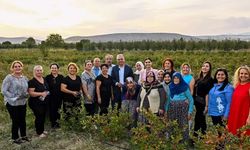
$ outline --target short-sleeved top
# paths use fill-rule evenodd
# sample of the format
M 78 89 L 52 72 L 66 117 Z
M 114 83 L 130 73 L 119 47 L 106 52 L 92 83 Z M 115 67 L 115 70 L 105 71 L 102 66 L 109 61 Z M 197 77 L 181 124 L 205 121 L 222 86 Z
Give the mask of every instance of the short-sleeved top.
M 40 83 L 36 78 L 31 78 L 33 79 L 29 80 L 28 84 L 28 88 L 32 88 L 36 89 L 33 91 L 37 92 L 40 92 L 49 91 L 49 87 L 44 77 L 44 83 Z M 45 103 L 47 101 L 41 101 L 39 100 L 39 96 L 35 97 L 31 97 L 30 95 L 29 100 L 33 100 L 41 103 Z
M 81 76 L 81 80 L 83 85 L 86 85 L 88 93 L 92 98 L 92 101 L 88 101 L 87 99 L 88 99 L 86 95 L 84 95 L 84 101 L 86 104 L 90 104 L 94 102 L 95 94 L 95 75 L 91 73 L 89 74 L 88 72 L 84 71 Z
M 111 92 L 112 88 L 111 88 L 113 85 L 113 81 L 111 76 L 109 74 L 107 79 L 106 76 L 105 78 L 102 74 L 96 77 L 96 81 L 101 81 L 100 90 L 101 97 L 102 95 L 106 95 L 108 99 L 109 98 L 111 97 Z
M 74 91 L 78 91 L 80 92 L 82 84 L 82 82 L 80 76 L 77 75 L 75 80 L 73 80 L 68 76 L 65 77 L 62 82 L 64 84 L 68 87 L 65 87 L 69 90 Z M 80 98 L 77 98 L 73 95 L 72 94 L 64 93 L 63 99 L 71 100 L 78 99 Z

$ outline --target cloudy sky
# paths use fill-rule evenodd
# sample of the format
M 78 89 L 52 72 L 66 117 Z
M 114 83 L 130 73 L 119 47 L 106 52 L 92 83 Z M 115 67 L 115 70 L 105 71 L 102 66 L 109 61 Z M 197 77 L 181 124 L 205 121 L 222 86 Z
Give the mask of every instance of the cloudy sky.
M 178 33 L 190 35 L 198 35 L 231 34 L 250 32 L 250 0 L 164 0 L 0 0 L 0 37 L 31 36 L 37 38 L 45 39 L 51 33 L 58 33 L 65 38 L 70 36 L 77 35 L 83 36 L 90 35 L 95 35 L 111 33 L 117 33 L 140 32 L 146 33 L 151 32 L 165 32 Z

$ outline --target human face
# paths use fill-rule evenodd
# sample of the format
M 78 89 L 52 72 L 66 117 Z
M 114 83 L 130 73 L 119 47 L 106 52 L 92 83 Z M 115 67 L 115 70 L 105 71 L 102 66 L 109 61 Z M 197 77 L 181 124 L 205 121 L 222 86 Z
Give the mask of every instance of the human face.
M 147 76 L 147 81 L 148 83 L 152 83 L 154 81 L 154 77 L 152 76 Z
M 207 74 L 210 70 L 210 66 L 209 63 L 204 63 L 202 66 L 201 70 L 203 74 Z
M 90 71 L 91 70 L 93 66 L 92 62 L 87 62 L 85 66 L 85 70 Z
M 41 67 L 37 67 L 35 70 L 35 76 L 38 77 L 42 77 L 43 75 L 43 69 Z
M 189 66 L 187 65 L 183 65 L 182 70 L 182 72 L 184 75 L 189 74 L 190 70 Z
M 70 64 L 68 71 L 70 75 L 76 75 L 77 71 L 77 68 L 75 66 L 71 65 Z
M 151 68 L 152 66 L 152 62 L 148 59 L 144 61 L 145 67 L 147 68 Z
M 180 83 L 180 79 L 176 76 L 175 76 L 173 81 L 175 85 L 176 84 L 179 84 Z
M 57 66 L 55 65 L 51 65 L 51 68 L 50 69 L 52 74 L 58 74 L 59 70 Z
M 161 71 L 159 71 L 157 75 L 157 77 L 159 81 L 163 81 L 163 74 L 165 74 Z
M 16 63 L 14 64 L 12 70 L 13 68 L 13 73 L 16 74 L 21 74 L 23 69 L 22 65 L 20 63 Z
M 127 87 L 128 89 L 132 89 L 134 87 L 134 83 L 132 82 L 127 82 Z
M 125 63 L 125 59 L 123 55 L 119 55 L 117 58 L 117 61 L 119 66 L 123 66 Z
M 172 65 L 170 61 L 166 60 L 164 63 L 164 69 L 169 70 L 171 70 Z
M 245 69 L 240 69 L 239 72 L 239 78 L 241 83 L 244 83 L 249 82 L 250 78 L 250 76 L 247 70 Z
M 216 73 L 216 78 L 218 83 L 223 83 L 225 81 L 226 77 L 225 73 L 222 71 L 218 71 L 217 75 Z
M 138 62 L 135 66 L 137 71 L 138 69 L 139 71 L 142 70 L 142 67 Z
M 112 63 L 112 58 L 110 57 L 106 57 L 105 62 L 107 64 L 110 66 Z
M 103 75 L 107 75 L 108 73 L 108 68 L 105 66 L 104 65 L 101 69 Z
M 166 74 L 164 77 L 164 81 L 167 83 L 171 82 L 171 78 L 170 78 L 169 74 Z
M 95 58 L 94 61 L 94 66 L 96 67 L 100 67 L 100 59 L 99 58 Z

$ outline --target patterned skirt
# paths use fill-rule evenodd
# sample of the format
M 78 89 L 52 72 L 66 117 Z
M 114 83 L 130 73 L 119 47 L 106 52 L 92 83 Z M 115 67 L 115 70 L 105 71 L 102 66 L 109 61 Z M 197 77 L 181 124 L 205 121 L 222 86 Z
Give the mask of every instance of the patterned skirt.
M 137 115 L 136 110 L 136 106 L 137 102 L 134 100 L 123 100 L 122 103 L 121 107 L 123 112 L 125 112 L 129 113 L 132 119 L 135 120 L 136 118 L 136 113 Z
M 183 130 L 183 139 L 184 141 L 188 139 L 189 138 L 188 121 L 188 109 L 189 105 L 187 100 L 181 101 L 171 101 L 169 105 L 169 110 L 168 108 L 167 116 L 170 122 L 176 120 L 179 126 L 179 128 Z M 171 132 L 171 129 L 170 130 Z

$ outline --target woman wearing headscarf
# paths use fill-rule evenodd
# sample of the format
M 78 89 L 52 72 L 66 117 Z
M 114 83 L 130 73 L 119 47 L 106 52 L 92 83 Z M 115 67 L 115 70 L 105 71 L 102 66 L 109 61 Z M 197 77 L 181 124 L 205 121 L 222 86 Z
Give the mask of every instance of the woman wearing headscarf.
M 142 87 L 137 99 L 137 107 L 136 109 L 139 114 L 139 118 L 142 122 L 146 122 L 146 119 L 144 115 L 143 115 L 145 111 L 149 111 L 157 115 L 163 115 L 164 113 L 164 106 L 166 99 L 166 95 L 165 91 L 163 87 L 158 81 L 156 78 L 156 74 L 152 71 L 149 71 L 146 75 L 146 80 L 142 85 Z
M 137 101 L 136 101 L 141 88 L 141 86 L 136 83 L 133 79 L 132 77 L 127 77 L 126 80 L 126 82 L 124 86 L 122 86 L 122 111 L 129 113 L 133 122 L 132 127 L 134 127 L 136 122 L 137 115 L 136 111 L 136 107 Z
M 134 79 L 135 82 L 138 83 L 139 77 L 142 70 L 144 70 L 144 66 L 142 62 L 141 61 L 137 61 L 139 62 L 136 62 L 135 66 Z
M 193 111 L 193 98 L 190 92 L 188 84 L 183 80 L 181 73 L 177 72 L 176 72 L 173 74 L 172 81 L 169 86 L 170 91 L 170 95 L 168 96 L 168 100 L 166 104 L 167 118 L 171 121 L 177 120 L 177 122 L 179 125 L 180 129 L 183 129 L 183 139 L 186 140 L 188 139 L 188 132 L 189 134 L 188 128 L 185 128 L 185 126 L 188 126 L 188 120 L 192 119 L 191 118 L 191 115 Z

